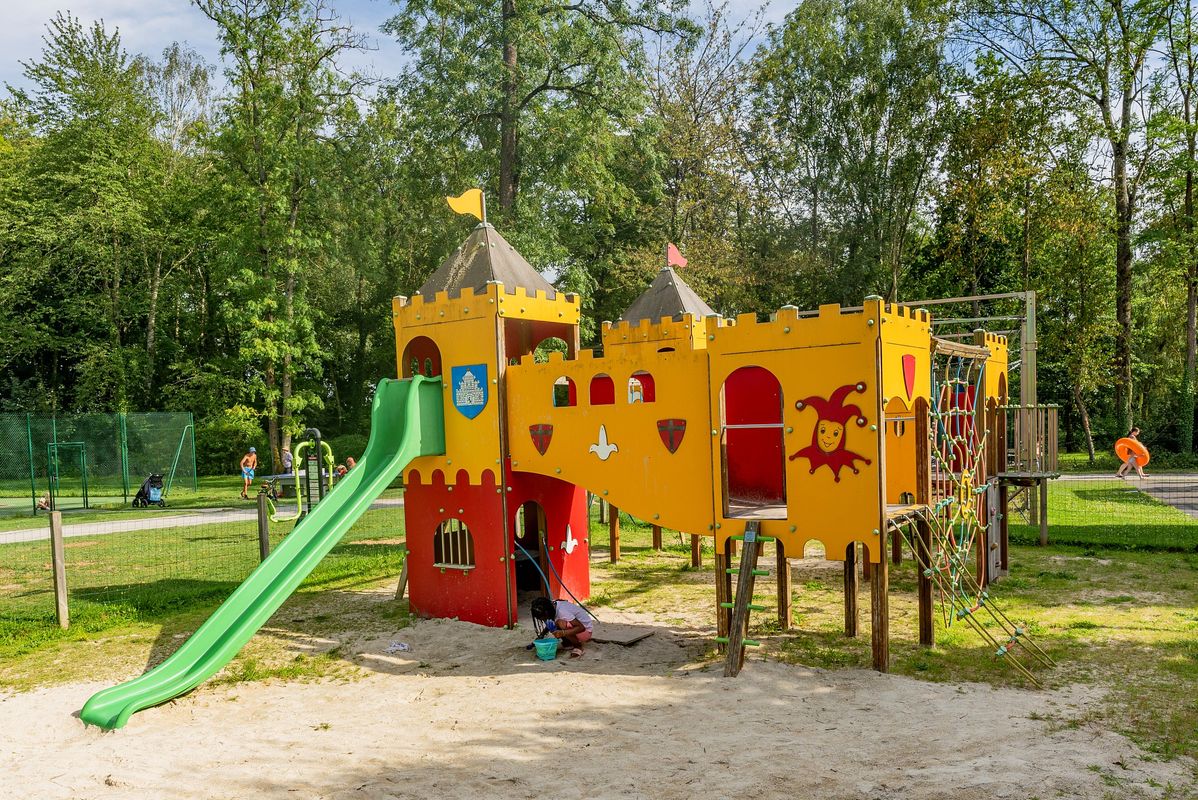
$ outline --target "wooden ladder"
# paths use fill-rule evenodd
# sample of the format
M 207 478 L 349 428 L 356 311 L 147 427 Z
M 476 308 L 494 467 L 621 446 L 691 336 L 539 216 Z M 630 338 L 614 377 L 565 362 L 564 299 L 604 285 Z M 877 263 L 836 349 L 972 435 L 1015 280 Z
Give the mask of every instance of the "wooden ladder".
M 735 677 L 743 667 L 746 646 L 760 646 L 760 642 L 746 638 L 750 611 L 764 611 L 764 606 L 752 604 L 756 577 L 769 575 L 769 571 L 757 568 L 761 543 L 774 541 L 773 537 L 759 536 L 760 526 L 759 521 L 748 521 L 744 534 L 729 537 L 743 542 L 740 569 L 726 568 L 726 574 L 738 576 L 734 602 L 720 602 L 721 609 L 731 609 L 732 615 L 728 637 L 716 637 L 716 641 L 726 645 L 726 659 L 724 673 L 725 677 Z

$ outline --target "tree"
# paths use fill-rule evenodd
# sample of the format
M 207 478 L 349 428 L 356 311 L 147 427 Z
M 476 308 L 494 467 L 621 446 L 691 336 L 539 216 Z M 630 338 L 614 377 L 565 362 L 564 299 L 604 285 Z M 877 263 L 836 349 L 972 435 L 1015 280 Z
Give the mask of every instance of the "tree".
M 314 336 L 315 313 L 306 296 L 311 263 L 325 245 L 323 227 L 311 207 L 316 177 L 329 150 L 322 134 L 353 87 L 336 72 L 337 60 L 346 51 L 360 46 L 359 38 L 330 11 L 323 0 L 197 0 L 198 9 L 217 25 L 231 93 L 222 107 L 221 125 L 212 142 L 226 176 L 225 215 L 232 223 L 226 232 L 225 255 L 243 264 L 239 276 L 243 290 L 238 300 L 242 358 L 255 381 L 277 469 L 280 447 L 290 445 L 296 412 L 320 403 L 320 396 L 297 386 L 297 372 L 319 369 Z
M 945 7 L 933 0 L 907 0 L 901 3 L 861 0 L 839 3 L 828 0 L 804 0 L 775 32 L 755 63 L 756 124 L 753 135 L 754 179 L 771 196 L 794 231 L 804 230 L 809 261 L 826 264 L 837 299 L 852 301 L 881 288 L 897 297 L 920 206 L 926 195 L 943 133 L 938 122 L 945 76 L 944 45 L 948 21 Z
M 1150 80 L 1149 58 L 1169 19 L 1169 0 L 981 0 L 976 16 L 969 20 L 967 38 L 1004 55 L 1019 71 L 1038 71 L 1050 77 L 1084 103 L 1092 104 L 1101 119 L 1104 142 L 1109 149 L 1114 199 L 1113 227 L 1116 237 L 1116 302 L 1118 330 L 1115 352 L 1117 375 L 1115 384 L 1116 408 L 1122 429 L 1131 425 L 1132 353 L 1133 236 L 1140 186 L 1152 153 L 1151 140 L 1143 137 Z
M 1166 54 L 1177 97 L 1176 109 L 1169 130 L 1181 143 L 1180 164 L 1171 164 L 1182 177 L 1183 186 L 1179 235 L 1186 286 L 1185 356 L 1180 396 L 1178 445 L 1182 453 L 1189 453 L 1193 451 L 1196 404 L 1195 391 L 1195 371 L 1198 352 L 1198 233 L 1195 216 L 1195 172 L 1198 167 L 1198 111 L 1196 107 L 1198 87 L 1198 23 L 1192 2 L 1172 2 L 1167 21 Z
M 538 208 L 524 215 L 520 211 L 521 190 L 530 179 L 537 184 L 566 163 L 585 165 L 585 153 L 574 150 L 588 131 L 630 121 L 642 106 L 635 75 L 644 60 L 635 32 L 685 31 L 684 21 L 648 1 L 634 5 L 626 0 L 591 0 L 529 5 L 512 0 L 484 0 L 467 10 L 448 0 L 407 0 L 383 28 L 412 50 L 415 56 L 397 83 L 415 115 L 434 126 L 433 143 L 467 166 L 466 172 L 493 181 L 502 215 L 511 227 L 537 215 Z

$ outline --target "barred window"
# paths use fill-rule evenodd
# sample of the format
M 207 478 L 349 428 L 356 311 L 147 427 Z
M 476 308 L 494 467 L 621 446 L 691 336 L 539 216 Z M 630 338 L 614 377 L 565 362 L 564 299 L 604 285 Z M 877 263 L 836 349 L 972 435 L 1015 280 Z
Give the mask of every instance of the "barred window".
M 440 523 L 434 536 L 434 567 L 446 568 L 470 569 L 475 567 L 475 557 L 472 537 L 465 523 L 455 518 L 451 518 Z

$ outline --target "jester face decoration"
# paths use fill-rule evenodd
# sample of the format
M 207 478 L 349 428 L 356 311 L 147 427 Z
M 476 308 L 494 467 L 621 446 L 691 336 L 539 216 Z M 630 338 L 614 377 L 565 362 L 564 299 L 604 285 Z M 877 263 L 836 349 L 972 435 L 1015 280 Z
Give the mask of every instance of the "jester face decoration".
M 812 395 L 796 402 L 795 407 L 799 412 L 809 407 L 816 409 L 819 418 L 814 426 L 810 445 L 789 456 L 789 461 L 802 457 L 810 461 L 810 473 L 814 474 L 819 467 L 826 466 L 833 472 L 835 480 L 839 482 L 841 468 L 848 467 L 855 474 L 859 473 L 853 462 L 860 461 L 867 465 L 871 463 L 869 459 L 846 449 L 846 424 L 853 419 L 858 427 L 863 427 L 867 421 L 856 404 L 845 404 L 845 399 L 851 392 L 864 393 L 866 387 L 863 382 L 853 385 L 845 385 L 835 390 L 828 399 Z

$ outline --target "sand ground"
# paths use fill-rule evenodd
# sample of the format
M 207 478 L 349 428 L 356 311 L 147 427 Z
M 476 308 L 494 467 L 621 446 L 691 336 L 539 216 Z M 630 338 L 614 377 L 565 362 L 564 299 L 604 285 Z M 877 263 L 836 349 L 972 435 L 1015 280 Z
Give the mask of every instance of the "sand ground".
M 1088 709 L 1103 701 L 1099 691 L 1077 688 L 1048 692 L 934 683 L 858 670 L 833 672 L 752 660 L 737 679 L 723 679 L 718 666 L 696 660 L 707 642 L 696 630 L 671 630 L 642 615 L 606 613 L 605 618 L 655 629 L 654 635 L 630 647 L 594 644 L 583 659 L 538 663 L 526 649 L 528 632 L 494 630 L 455 621 L 424 621 L 388 636 L 340 636 L 335 640 L 295 644 L 310 649 L 335 647 L 360 668 L 360 678 L 301 683 L 267 682 L 209 685 L 166 705 L 142 712 L 116 733 L 84 728 L 76 714 L 85 699 L 108 683 L 66 685 L 0 697 L 0 798 L 61 798 L 730 798 L 1086 798 L 1195 797 L 1195 765 L 1187 760 L 1157 761 L 1126 738 L 1086 723 Z M 412 651 L 389 655 L 384 652 L 395 639 L 407 643 Z

